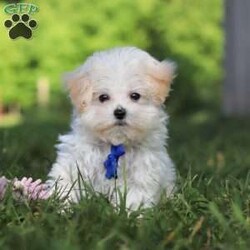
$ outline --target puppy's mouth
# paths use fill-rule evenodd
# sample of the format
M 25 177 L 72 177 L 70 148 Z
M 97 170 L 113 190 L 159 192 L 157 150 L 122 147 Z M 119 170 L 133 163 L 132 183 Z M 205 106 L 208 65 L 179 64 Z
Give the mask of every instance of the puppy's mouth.
M 125 126 L 128 124 L 124 121 L 116 121 L 115 124 L 115 126 L 122 126 L 120 127 Z

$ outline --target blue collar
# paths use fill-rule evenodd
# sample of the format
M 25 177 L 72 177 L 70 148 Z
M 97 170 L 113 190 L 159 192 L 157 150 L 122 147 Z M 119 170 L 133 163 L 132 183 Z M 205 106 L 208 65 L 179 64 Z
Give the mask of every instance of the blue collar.
M 125 149 L 123 144 L 118 144 L 120 145 L 111 145 L 110 154 L 109 154 L 104 162 L 104 166 L 106 170 L 106 172 L 105 177 L 108 179 L 114 178 L 116 179 L 118 178 L 117 173 L 118 163 L 119 157 L 125 154 Z

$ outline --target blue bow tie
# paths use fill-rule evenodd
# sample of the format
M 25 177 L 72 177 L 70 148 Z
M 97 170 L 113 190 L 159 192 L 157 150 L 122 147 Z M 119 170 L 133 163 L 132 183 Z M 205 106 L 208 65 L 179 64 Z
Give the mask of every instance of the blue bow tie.
M 109 154 L 104 162 L 104 166 L 106 170 L 106 172 L 105 177 L 108 179 L 115 178 L 116 180 L 117 176 L 117 172 L 118 164 L 119 157 L 125 154 L 125 149 L 122 143 L 118 145 L 111 145 L 111 150 L 110 154 Z

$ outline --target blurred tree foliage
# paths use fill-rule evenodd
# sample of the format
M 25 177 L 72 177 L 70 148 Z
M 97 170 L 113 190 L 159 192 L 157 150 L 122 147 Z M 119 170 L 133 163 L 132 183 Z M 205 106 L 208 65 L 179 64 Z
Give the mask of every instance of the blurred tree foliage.
M 146 50 L 159 59 L 170 58 L 178 63 L 178 76 L 174 85 L 174 106 L 178 109 L 191 107 L 201 101 L 213 102 L 214 98 L 218 97 L 219 83 L 222 76 L 221 62 L 222 54 L 222 30 L 221 23 L 223 12 L 223 0 L 118 0 L 114 1 L 104 0 L 78 0 L 64 1 L 55 0 L 51 1 L 32 1 L 39 6 L 40 11 L 32 16 L 37 21 L 39 26 L 34 32 L 33 39 L 27 40 L 20 38 L 13 40 L 9 39 L 7 30 L 2 24 L 0 30 L 0 99 L 5 104 L 20 103 L 22 107 L 30 107 L 36 103 L 36 83 L 40 77 L 48 77 L 53 93 L 60 93 L 61 86 L 60 77 L 63 72 L 74 69 L 78 65 L 82 63 L 88 55 L 97 50 L 124 45 L 134 45 Z M 10 17 L 2 11 L 0 18 L 1 23 Z M 10 1 L 0 1 L 1 10 Z

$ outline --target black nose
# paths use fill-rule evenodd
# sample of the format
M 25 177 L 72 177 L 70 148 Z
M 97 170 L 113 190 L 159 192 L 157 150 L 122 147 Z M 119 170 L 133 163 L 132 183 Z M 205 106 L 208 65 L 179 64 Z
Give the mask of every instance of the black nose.
M 118 107 L 118 108 L 114 110 L 114 115 L 117 119 L 121 120 L 125 118 L 124 117 L 126 116 L 126 110 L 124 108 L 120 107 Z

